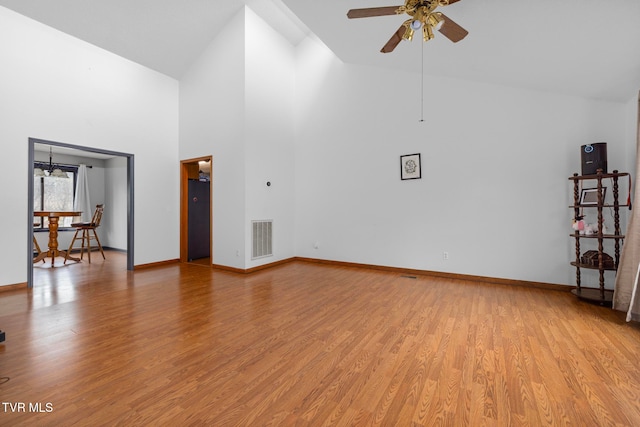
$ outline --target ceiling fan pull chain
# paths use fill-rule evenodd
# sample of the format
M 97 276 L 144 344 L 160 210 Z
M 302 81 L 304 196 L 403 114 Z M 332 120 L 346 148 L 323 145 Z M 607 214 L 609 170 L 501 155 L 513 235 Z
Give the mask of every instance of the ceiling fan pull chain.
M 421 113 L 419 122 L 424 122 L 424 43 L 421 43 Z

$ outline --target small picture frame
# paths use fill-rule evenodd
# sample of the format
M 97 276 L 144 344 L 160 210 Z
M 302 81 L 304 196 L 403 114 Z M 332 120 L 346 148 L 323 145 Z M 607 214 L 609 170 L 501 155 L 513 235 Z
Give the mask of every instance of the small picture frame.
M 401 180 L 417 179 L 421 179 L 421 156 L 419 152 L 415 154 L 405 155 L 400 156 L 401 168 Z
M 598 205 L 598 188 L 589 188 L 587 189 L 582 189 L 581 194 L 580 201 L 580 205 Z M 602 187 L 602 198 L 604 202 L 606 194 L 606 187 Z

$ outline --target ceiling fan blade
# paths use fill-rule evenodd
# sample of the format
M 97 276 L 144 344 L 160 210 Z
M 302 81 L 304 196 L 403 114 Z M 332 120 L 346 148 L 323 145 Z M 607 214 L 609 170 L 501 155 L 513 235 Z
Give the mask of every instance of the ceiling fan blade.
M 461 40 L 467 36 L 468 33 L 469 32 L 442 13 L 441 16 L 443 18 L 444 22 L 439 31 L 441 33 L 455 43 Z
M 356 18 L 362 18 L 380 16 L 391 15 L 395 15 L 397 10 L 402 6 L 390 6 L 386 7 L 379 7 L 356 9 L 352 9 L 347 12 L 347 17 L 351 19 Z
M 402 40 L 404 34 L 406 30 L 405 24 L 402 24 L 396 32 L 392 36 L 389 40 L 383 47 L 380 52 L 384 53 L 388 53 L 392 52 L 395 48 Z

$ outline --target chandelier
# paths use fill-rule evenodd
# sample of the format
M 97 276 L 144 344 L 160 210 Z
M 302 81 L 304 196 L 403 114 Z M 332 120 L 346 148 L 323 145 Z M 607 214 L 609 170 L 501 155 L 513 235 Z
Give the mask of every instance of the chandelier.
M 47 177 L 68 178 L 67 173 L 61 170 L 58 164 L 53 164 L 52 159 L 52 148 L 50 147 L 49 163 L 48 164 L 40 162 L 35 163 L 36 167 L 34 169 L 34 177 Z

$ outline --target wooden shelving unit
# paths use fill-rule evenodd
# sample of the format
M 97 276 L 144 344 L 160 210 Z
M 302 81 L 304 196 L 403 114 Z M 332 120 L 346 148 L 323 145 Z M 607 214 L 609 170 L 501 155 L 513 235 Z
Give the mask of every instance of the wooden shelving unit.
M 579 298 L 604 305 L 611 305 L 614 291 L 605 289 L 605 271 L 617 271 L 620 259 L 621 248 L 625 236 L 621 233 L 619 209 L 628 205 L 619 203 L 619 178 L 630 175 L 626 173 L 621 173 L 616 170 L 611 173 L 603 173 L 600 168 L 596 175 L 580 175 L 576 173 L 568 179 L 573 181 L 574 187 L 574 203 L 570 208 L 574 209 L 574 217 L 578 218 L 584 210 L 592 210 L 597 212 L 597 229 L 594 234 L 586 235 L 576 231 L 571 235 L 575 240 L 575 251 L 576 259 L 570 263 L 576 268 L 576 288 L 571 291 Z M 597 197 L 597 203 L 589 204 L 581 204 L 581 188 L 590 181 L 595 181 Z M 581 279 L 581 269 L 593 269 L 599 271 L 599 286 L 595 288 L 582 286 Z M 597 264 L 589 264 L 582 262 L 581 243 L 583 241 L 592 247 L 594 240 L 597 245 Z M 611 209 L 613 213 L 614 228 L 612 233 L 603 233 L 604 218 L 603 209 Z M 605 265 L 605 242 L 613 242 L 614 255 L 613 260 L 613 265 Z M 603 180 L 612 180 L 613 203 L 605 204 L 605 194 Z

